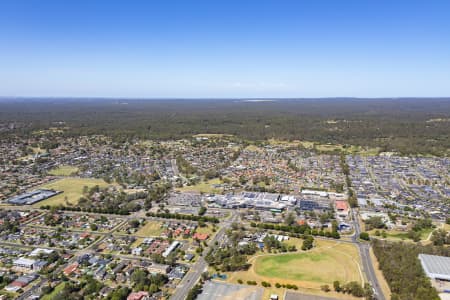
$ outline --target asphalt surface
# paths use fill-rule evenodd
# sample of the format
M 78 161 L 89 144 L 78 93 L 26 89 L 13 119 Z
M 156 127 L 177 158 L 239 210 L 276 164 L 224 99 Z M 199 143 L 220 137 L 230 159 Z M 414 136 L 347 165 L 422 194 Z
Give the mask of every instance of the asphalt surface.
M 352 211 L 355 233 L 352 237 L 352 242 L 358 246 L 360 255 L 361 257 L 363 270 L 374 291 L 374 295 L 377 300 L 386 300 L 377 279 L 370 255 L 370 244 L 360 242 L 358 238 L 361 231 L 355 211 L 353 209 Z M 180 283 L 170 299 L 177 300 L 184 300 L 188 293 L 200 278 L 202 273 L 207 270 L 207 264 L 201 256 L 186 275 Z M 234 211 L 232 217 L 222 223 L 221 228 L 215 236 L 210 242 L 209 245 L 214 245 L 216 241 L 222 244 L 227 229 L 229 228 L 233 222 L 237 221 L 239 216 L 238 212 Z M 30 291 L 34 291 L 45 283 L 43 279 L 29 291 L 28 291 L 21 295 L 20 299 L 25 299 L 31 295 Z M 7 206 L 2 208 L 6 209 L 25 210 L 40 210 L 29 206 Z M 114 217 L 121 217 L 125 219 L 129 219 L 133 218 L 133 215 L 124 216 L 110 215 Z M 203 253 L 204 256 L 209 252 L 210 247 L 206 247 Z M 84 212 L 71 212 L 73 214 L 91 214 Z M 95 232 L 103 237 L 111 233 L 99 233 Z M 3 245 L 14 246 L 14 244 L 8 245 L 9 243 L 2 242 Z M 159 220 L 159 218 L 147 218 L 145 219 L 154 220 Z M 104 215 L 108 216 L 109 214 L 101 214 L 91 213 L 94 215 Z M 100 240 L 95 243 L 96 245 Z
M 352 238 L 353 241 L 358 247 L 362 263 L 362 266 L 365 274 L 374 291 L 374 295 L 375 299 L 380 300 L 385 300 L 385 298 L 376 276 L 372 261 L 370 255 L 370 244 L 366 243 L 361 243 L 358 238 L 361 232 L 357 216 L 356 215 L 355 210 L 352 209 L 352 214 L 354 225 L 355 233 Z
M 284 299 L 285 300 L 338 300 L 337 298 L 333 298 L 320 296 L 306 294 L 298 293 L 299 292 L 286 291 L 286 293 Z
M 232 284 L 220 282 L 209 281 L 204 284 L 202 293 L 197 297 L 197 300 L 220 300 L 224 299 L 229 300 L 233 300 L 237 299 L 244 300 L 261 300 L 264 292 L 263 288 L 259 287 L 244 285 Z
M 210 248 L 209 246 L 204 249 L 203 255 L 199 257 L 196 263 L 192 265 L 191 269 L 189 271 L 178 285 L 174 293 L 170 298 L 172 300 L 184 300 L 189 292 L 199 280 L 201 276 L 201 274 L 207 270 L 207 264 L 203 257 L 209 252 Z M 227 229 L 230 228 L 231 224 L 237 220 L 239 216 L 238 211 L 233 211 L 233 215 L 227 220 L 223 221 L 221 228 L 214 237 L 209 243 L 209 245 L 214 245 L 216 241 L 220 244 L 224 239 Z

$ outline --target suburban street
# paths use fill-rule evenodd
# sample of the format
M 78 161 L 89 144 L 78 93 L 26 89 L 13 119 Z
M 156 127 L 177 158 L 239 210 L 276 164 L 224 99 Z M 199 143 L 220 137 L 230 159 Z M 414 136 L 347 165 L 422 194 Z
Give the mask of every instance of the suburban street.
M 355 233 L 352 238 L 353 241 L 358 247 L 361 258 L 363 270 L 366 275 L 369 282 L 372 286 L 374 290 L 374 295 L 376 299 L 381 300 L 385 300 L 385 298 L 378 282 L 370 255 L 370 245 L 366 243 L 362 243 L 358 240 L 361 231 L 357 217 L 354 209 L 352 209 L 352 214 L 355 231 Z
M 210 246 L 215 244 L 217 240 L 220 244 L 223 240 L 226 233 L 226 230 L 230 228 L 232 223 L 237 221 L 239 217 L 239 213 L 237 211 L 233 211 L 232 216 L 228 219 L 223 222 L 221 228 L 210 242 L 208 247 L 204 249 L 202 257 L 201 255 L 195 264 L 193 264 L 190 270 L 184 277 L 177 287 L 176 292 L 169 298 L 172 300 L 181 300 L 185 299 L 190 290 L 191 290 L 200 278 L 202 273 L 207 270 L 207 264 L 203 257 L 210 251 Z

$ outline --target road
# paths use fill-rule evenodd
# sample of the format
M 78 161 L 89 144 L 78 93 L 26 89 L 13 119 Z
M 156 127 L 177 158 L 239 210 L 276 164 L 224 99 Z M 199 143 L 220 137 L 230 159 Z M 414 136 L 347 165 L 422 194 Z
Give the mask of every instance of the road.
M 354 224 L 355 232 L 352 238 L 353 242 L 358 246 L 361 258 L 363 269 L 366 275 L 369 282 L 372 286 L 374 290 L 374 295 L 376 299 L 381 300 L 385 300 L 385 298 L 381 288 L 378 282 L 370 255 L 370 245 L 366 243 L 361 243 L 358 238 L 361 232 L 360 226 L 354 209 L 352 209 L 352 215 Z
M 37 296 L 41 294 L 41 288 L 48 284 L 48 280 L 47 278 L 43 278 L 41 277 L 37 283 L 33 285 L 30 289 L 26 291 L 17 298 L 17 300 L 25 300 L 31 297 L 32 296 Z M 81 254 L 77 254 L 72 257 L 69 261 L 64 264 L 60 265 L 54 272 L 54 274 L 61 274 L 64 268 L 69 265 L 75 262 L 77 259 Z
M 170 298 L 172 300 L 184 300 L 189 292 L 199 280 L 201 276 L 201 274 L 207 270 L 207 264 L 203 257 L 206 256 L 210 249 L 210 246 L 215 244 L 217 240 L 217 242 L 222 243 L 224 239 L 227 229 L 230 228 L 232 223 L 238 220 L 240 214 L 236 211 L 233 211 L 232 216 L 221 224 L 220 229 L 214 237 L 209 243 L 209 246 L 204 249 L 203 254 L 191 268 L 179 284 L 176 289 L 174 293 Z
M 177 164 L 176 159 L 172 159 L 171 162 L 171 164 L 174 176 L 178 176 L 180 175 Z
M 385 300 L 385 299 L 377 279 L 370 255 L 370 245 L 366 243 L 361 243 L 358 238 L 361 231 L 355 210 L 352 211 L 355 233 L 352 237 L 352 242 L 358 246 L 362 262 L 362 266 L 369 282 L 373 287 L 376 299 L 381 300 Z M 202 273 L 207 270 L 207 264 L 203 258 L 211 248 L 209 246 L 204 249 L 203 256 L 200 256 L 195 264 L 193 264 L 190 270 L 181 281 L 171 298 L 174 300 L 184 300 L 188 293 L 200 278 Z M 239 219 L 239 215 L 238 211 L 233 211 L 232 216 L 228 219 L 223 221 L 220 225 L 220 229 L 208 245 L 213 245 L 217 242 L 222 243 L 224 240 L 226 230 L 231 227 L 231 224 Z M 113 231 L 107 232 L 94 232 L 102 237 L 82 251 L 79 252 L 84 253 L 100 242 L 107 236 L 112 234 L 114 235 L 121 236 L 122 234 L 113 232 L 120 226 L 117 226 Z M 32 293 L 45 284 L 46 280 L 41 278 L 41 281 L 20 297 L 20 299 L 25 299 L 31 295 Z M 13 206 L 8 208 L 13 209 L 36 210 L 36 208 L 30 207 Z M 133 218 L 133 216 L 124 216 L 110 215 L 110 216 L 127 220 Z M 13 243 L 8 243 L 2 242 L 3 245 L 8 246 L 18 246 Z M 71 214 L 89 214 L 91 213 L 80 212 L 71 212 Z M 161 218 L 153 218 L 147 217 L 148 220 L 158 220 Z M 94 215 L 104 215 L 108 216 L 108 214 L 98 214 L 92 213 Z M 33 247 L 23 245 L 19 245 L 23 247 Z

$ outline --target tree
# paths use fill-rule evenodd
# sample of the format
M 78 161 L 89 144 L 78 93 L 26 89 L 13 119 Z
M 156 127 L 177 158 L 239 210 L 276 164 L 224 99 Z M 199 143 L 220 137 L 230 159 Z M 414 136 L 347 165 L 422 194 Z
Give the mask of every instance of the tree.
M 421 237 L 421 236 L 420 232 L 414 231 L 415 230 L 412 230 L 408 231 L 408 235 L 407 233 L 408 238 L 412 239 L 415 243 L 416 242 L 420 241 Z
M 201 216 L 203 216 L 206 212 L 207 211 L 206 207 L 202 206 L 202 208 L 201 206 L 198 212 L 198 215 Z
M 361 232 L 359 238 L 363 240 L 369 241 L 370 239 L 369 234 L 366 232 Z
M 445 247 L 436 247 L 431 245 L 423 246 L 419 244 L 396 242 L 396 243 L 383 240 L 373 239 L 372 246 L 374 253 L 380 264 L 380 268 L 390 287 L 392 294 L 392 299 L 406 299 L 419 300 L 423 299 L 432 300 L 438 300 L 439 296 L 424 273 L 420 262 L 417 256 L 421 253 L 449 256 L 450 250 Z
M 129 224 L 131 228 L 135 228 L 139 227 L 140 224 L 139 220 L 135 219 L 133 219 L 129 221 Z
M 340 284 L 340 282 L 338 281 L 334 281 L 333 283 L 333 287 L 336 292 L 340 292 L 342 290 Z
M 307 236 L 303 241 L 302 246 L 302 250 L 304 250 L 305 251 L 310 249 L 313 248 L 314 240 L 315 239 L 311 236 Z
M 116 300 L 126 300 L 129 293 L 130 293 L 130 289 L 128 287 L 124 286 L 116 289 L 109 294 L 111 295 L 108 295 L 107 299 Z M 69 298 L 68 298 L 66 299 L 71 299 Z
M 295 224 L 296 218 L 296 217 L 293 212 L 291 212 L 286 215 L 285 220 L 284 220 L 286 225 L 291 226 Z
M 431 240 L 435 246 L 441 246 L 446 244 L 450 244 L 450 235 L 446 230 L 442 229 L 438 229 L 432 232 Z
M 330 289 L 329 285 L 325 284 L 327 285 L 323 285 L 321 286 L 321 290 L 325 292 L 329 292 L 330 290 Z
M 349 293 L 354 296 L 357 297 L 363 297 L 364 295 L 364 290 L 360 283 L 359 283 L 355 281 L 352 281 L 344 285 L 343 290 L 345 292 Z
M 206 271 L 201 274 L 202 280 L 206 281 L 207 280 L 210 278 L 209 272 Z
M 381 229 L 386 228 L 386 227 L 385 223 L 384 223 L 382 218 L 377 216 L 373 216 L 366 220 L 365 222 L 369 230 L 373 228 L 377 229 Z
M 157 284 L 153 283 L 151 285 L 150 283 L 149 289 L 149 293 L 151 294 L 155 293 L 159 291 L 159 288 Z
M 374 299 L 373 298 L 373 290 L 371 285 L 367 282 L 364 285 L 364 297 L 368 300 Z

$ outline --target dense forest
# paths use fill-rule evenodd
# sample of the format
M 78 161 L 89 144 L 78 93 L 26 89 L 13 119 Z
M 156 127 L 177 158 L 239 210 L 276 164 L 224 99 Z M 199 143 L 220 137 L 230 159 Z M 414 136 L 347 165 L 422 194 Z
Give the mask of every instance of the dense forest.
M 0 122 L 2 134 L 28 134 L 36 130 L 57 126 L 69 128 L 63 133 L 67 135 L 107 134 L 118 139 L 138 138 L 168 139 L 188 137 L 200 133 L 224 133 L 251 140 L 265 140 L 271 138 L 289 140 L 298 139 L 324 143 L 333 143 L 381 147 L 382 150 L 396 151 L 407 154 L 425 154 L 448 155 L 450 147 L 450 98 L 441 98 L 357 99 L 353 98 L 319 99 L 274 99 L 263 101 L 252 101 L 241 99 L 217 99 L 213 100 L 199 99 L 141 99 L 39 99 L 1 98 L 0 103 Z M 7 126 L 12 123 L 17 123 L 13 130 L 8 130 Z
M 450 256 L 450 248 L 431 246 L 433 245 L 423 246 L 418 244 L 399 242 L 391 242 L 376 239 L 372 240 L 374 253 L 380 264 L 380 268 L 390 287 L 392 293 L 391 300 L 438 300 L 440 299 L 436 290 L 431 286 L 431 282 L 426 276 L 417 255 L 421 253 L 437 255 Z

